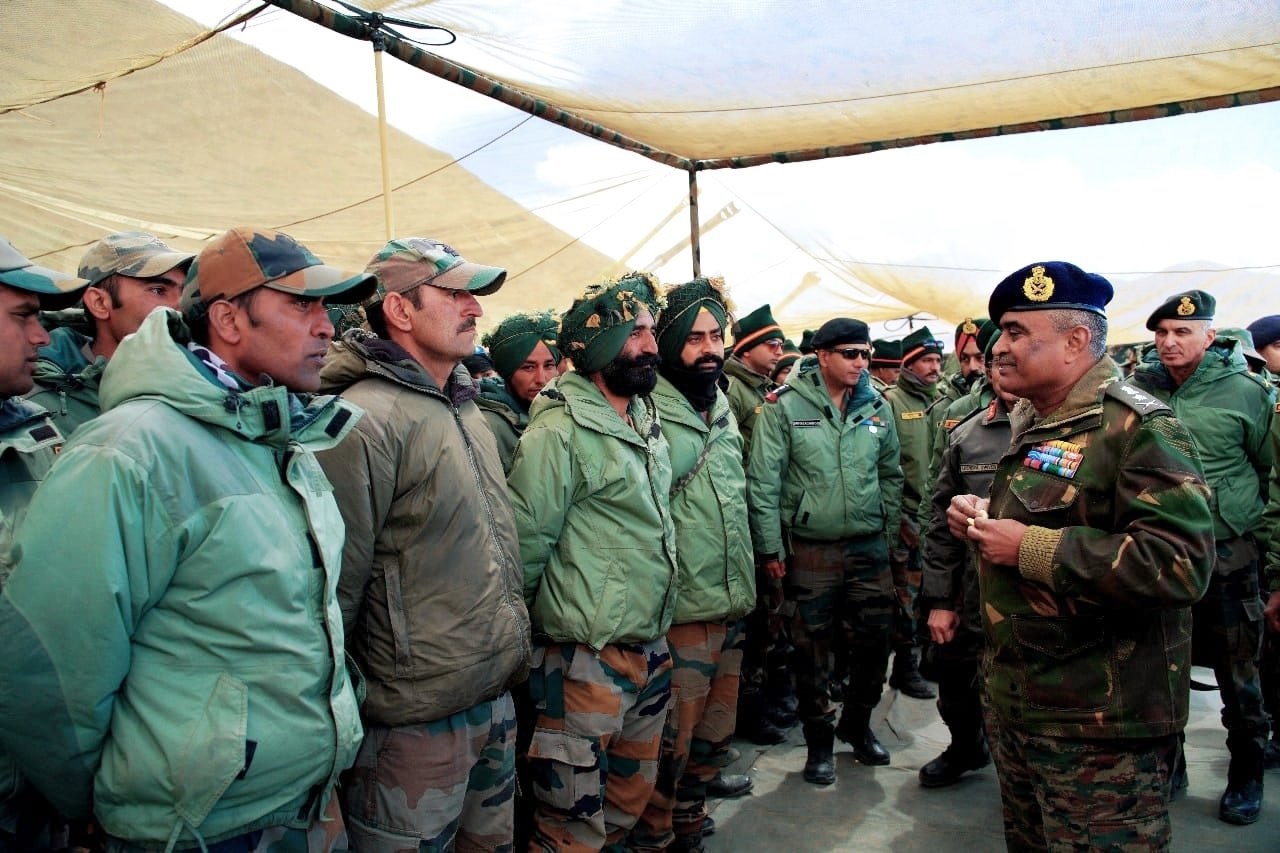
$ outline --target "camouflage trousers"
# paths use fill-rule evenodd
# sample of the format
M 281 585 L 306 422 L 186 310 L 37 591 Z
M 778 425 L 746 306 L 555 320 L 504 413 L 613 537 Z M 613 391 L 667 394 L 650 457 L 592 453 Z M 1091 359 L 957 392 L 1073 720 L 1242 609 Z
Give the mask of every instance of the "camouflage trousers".
M 882 536 L 876 535 L 826 542 L 794 538 L 786 578 L 788 599 L 796 605 L 793 626 L 799 716 L 806 725 L 834 726 L 837 703 L 842 701 L 869 712 L 878 703 L 884 686 L 894 614 L 894 592 L 886 544 Z M 841 696 L 833 695 L 834 644 L 843 642 L 850 676 L 847 692 Z
M 430 723 L 393 727 L 366 724 L 366 734 L 354 765 L 343 777 L 342 801 L 353 846 L 362 853 L 407 853 L 413 851 L 511 851 L 513 838 L 516 728 L 514 703 L 508 692 L 498 697 Z
M 321 811 L 315 815 L 308 826 L 297 828 L 284 826 L 270 827 L 212 843 L 180 842 L 174 849 L 179 852 L 199 850 L 205 853 L 344 853 L 351 848 L 338 799 L 335 795 L 327 798 Z M 155 845 L 142 846 L 120 839 L 108 836 L 105 843 L 106 853 L 154 853 Z
M 699 839 L 706 813 L 706 787 L 724 765 L 736 720 L 736 708 L 742 652 L 737 643 L 741 623 L 696 622 L 672 626 L 667 635 L 672 661 L 672 706 L 664 732 L 655 789 L 640 819 L 629 835 L 627 847 L 633 851 L 656 851 L 665 849 L 677 836 Z
M 531 850 L 570 851 L 622 850 L 627 835 L 645 809 L 655 788 L 663 732 L 671 702 L 671 658 L 665 636 L 646 643 L 609 644 L 597 653 L 586 645 L 569 643 L 535 647 L 528 687 L 538 715 L 527 755 L 535 807 Z
M 987 735 L 1000 783 L 1006 845 L 1010 851 L 1051 851 L 1055 853 L 1085 853 L 1089 851 L 1168 851 L 1172 835 L 1168 806 L 1171 777 L 1178 749 L 1177 735 L 1143 739 L 1085 740 L 1032 735 L 1003 725 L 988 706 L 986 713 Z
M 1258 662 L 1264 628 L 1258 577 L 1259 551 L 1251 536 L 1216 542 L 1217 561 L 1205 595 L 1193 608 L 1193 663 L 1214 669 L 1223 704 L 1222 721 L 1227 733 L 1227 748 L 1239 764 L 1236 772 L 1246 771 L 1246 777 L 1260 771 L 1262 756 L 1271 727 L 1263 702 Z
M 919 548 L 907 549 L 900 545 L 890 550 L 889 556 L 897 607 L 893 626 L 892 648 L 895 653 L 907 653 L 918 643 L 917 628 L 918 617 L 917 602 L 922 582 L 922 556 Z

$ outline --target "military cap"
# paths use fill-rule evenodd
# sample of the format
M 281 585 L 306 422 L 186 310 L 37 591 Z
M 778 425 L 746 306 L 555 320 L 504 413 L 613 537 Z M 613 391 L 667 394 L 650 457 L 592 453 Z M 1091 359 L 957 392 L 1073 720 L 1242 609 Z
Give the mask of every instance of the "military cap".
M 494 368 L 504 379 L 510 379 L 540 342 L 545 343 L 554 359 L 559 362 L 561 356 L 556 344 L 558 329 L 558 319 L 549 311 L 537 313 L 518 313 L 505 318 L 481 340 L 487 349 Z
M 804 329 L 798 349 L 801 354 L 809 354 L 815 351 L 811 341 L 816 330 Z
M 679 364 L 684 344 L 697 317 L 703 310 L 711 314 L 723 333 L 731 307 L 724 290 L 724 279 L 719 277 L 710 278 L 700 277 L 689 282 L 669 287 L 665 294 L 665 306 L 656 318 L 655 333 L 661 357 L 668 364 Z
M 954 341 L 954 351 L 958 357 L 967 345 L 969 340 L 974 340 L 981 351 L 982 344 L 979 338 L 983 328 L 990 325 L 990 321 L 986 318 L 966 318 L 956 327 Z
M 450 246 L 431 238 L 409 237 L 390 241 L 374 256 L 366 267 L 366 272 L 377 278 L 377 302 L 389 292 L 402 293 L 424 284 L 446 289 L 465 290 L 478 295 L 488 295 L 498 290 L 506 280 L 506 269 L 467 262 Z
M 1101 275 L 1086 272 L 1073 264 L 1059 261 L 1048 261 L 1028 265 L 1009 275 L 996 286 L 989 299 L 988 312 L 992 322 L 998 325 L 1006 312 L 1046 310 L 1082 310 L 1105 316 L 1105 307 L 1113 297 L 1114 290 L 1110 282 Z
M 873 352 L 870 367 L 889 367 L 896 368 L 902 365 L 902 341 L 878 339 L 872 342 Z
M 1213 320 L 1216 307 L 1216 300 L 1212 295 L 1200 290 L 1190 290 L 1170 297 L 1153 312 L 1146 322 L 1146 328 L 1154 331 L 1162 320 Z
M 1280 339 L 1280 315 L 1269 315 L 1260 318 L 1249 324 L 1246 328 L 1250 333 L 1255 346 L 1259 350 L 1263 349 Z
M 138 231 L 127 231 L 108 234 L 90 246 L 80 261 L 78 275 L 87 280 L 91 286 L 96 286 L 111 275 L 117 274 L 140 278 L 153 278 L 180 267 L 185 271 L 196 256 L 192 253 L 176 251 L 153 235 Z
M 857 319 L 849 318 L 834 318 L 827 321 L 815 332 L 812 341 L 815 350 L 823 350 L 846 344 L 863 343 L 870 344 L 869 328 L 867 324 Z
M 33 293 L 38 296 L 41 307 L 47 310 L 58 310 L 72 306 L 78 301 L 87 283 L 82 279 L 35 264 L 19 252 L 7 239 L 0 237 L 0 283 L 16 289 Z
M 804 355 L 800 350 L 791 340 L 786 339 L 783 345 L 783 353 L 771 373 L 770 378 L 777 382 L 777 376 L 781 371 L 794 366 L 797 361 Z
M 772 340 L 785 340 L 785 335 L 773 317 L 770 305 L 766 304 L 736 320 L 732 325 L 733 339 L 733 353 L 741 355 L 756 345 Z
M 935 338 L 926 325 L 912 332 L 901 340 L 902 352 L 902 365 L 907 365 L 924 356 L 932 354 L 941 356 L 945 347 L 943 342 Z
M 376 280 L 369 274 L 348 272 L 326 265 L 304 246 L 288 235 L 264 228 L 238 227 L 220 234 L 200 252 L 188 270 L 181 306 L 184 313 L 190 316 L 204 313 L 212 302 L 236 297 L 262 286 L 289 294 L 319 298 L 328 298 L 340 303 L 353 304 L 369 296 L 374 290 Z
M 588 373 L 596 372 L 611 362 L 620 353 L 642 310 L 647 310 L 656 315 L 660 310 L 662 301 L 656 280 L 648 272 L 628 272 L 618 279 L 591 285 L 561 316 L 560 344 L 578 370 Z
M 989 320 L 984 320 L 979 327 L 976 338 L 978 347 L 985 353 L 988 352 L 989 348 L 1000 334 L 999 326 Z

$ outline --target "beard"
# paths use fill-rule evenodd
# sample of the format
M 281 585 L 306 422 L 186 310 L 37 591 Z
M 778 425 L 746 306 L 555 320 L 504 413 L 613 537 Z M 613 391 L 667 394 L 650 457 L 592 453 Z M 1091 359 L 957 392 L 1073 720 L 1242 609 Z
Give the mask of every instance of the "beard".
M 678 365 L 663 362 L 660 372 L 684 395 L 696 411 L 703 412 L 708 411 L 715 402 L 718 384 L 723 372 L 724 359 L 710 354 L 696 359 L 691 365 L 682 363 Z
M 651 392 L 656 385 L 658 375 L 657 368 L 660 362 L 657 355 L 642 354 L 633 358 L 628 358 L 620 355 L 601 370 L 602 379 L 611 393 L 622 397 L 630 397 Z

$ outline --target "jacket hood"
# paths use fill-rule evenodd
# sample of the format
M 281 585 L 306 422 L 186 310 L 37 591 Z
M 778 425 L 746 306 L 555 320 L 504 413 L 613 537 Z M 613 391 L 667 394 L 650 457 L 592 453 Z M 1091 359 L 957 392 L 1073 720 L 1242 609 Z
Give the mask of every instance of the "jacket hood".
M 489 377 L 480 380 L 477 384 L 478 392 L 476 403 L 481 408 L 496 414 L 518 428 L 528 423 L 528 413 L 510 392 L 504 379 Z
M 647 395 L 634 395 L 628 407 L 635 426 L 634 430 L 622 420 L 594 383 L 578 372 L 572 371 L 559 377 L 541 390 L 530 406 L 530 421 L 546 410 L 562 407 L 567 408 L 569 415 L 579 426 L 635 444 L 646 444 L 637 431 L 646 431 L 651 439 L 660 431 L 653 402 Z
M 25 426 L 39 422 L 43 422 L 49 413 L 44 407 L 22 398 L 10 397 L 0 401 L 0 436 L 4 436 Z M 60 440 L 55 429 L 54 436 Z
M 467 370 L 460 363 L 455 366 L 445 389 L 440 389 L 432 378 L 410 354 L 396 343 L 372 335 L 359 329 L 348 330 L 342 338 L 331 343 L 321 375 L 321 392 L 337 394 L 364 378 L 377 377 L 425 392 L 447 397 L 455 407 L 478 397 L 479 390 Z
M 191 334 L 178 313 L 168 309 L 152 311 L 135 334 L 126 337 L 108 363 L 102 377 L 99 399 L 103 413 L 134 399 L 157 399 L 191 418 L 229 430 L 250 440 L 284 447 L 292 439 L 306 444 L 311 450 L 320 450 L 335 445 L 355 425 L 361 411 L 333 396 L 311 396 L 306 403 L 283 386 L 267 385 L 236 391 L 221 384 L 206 365 L 187 349 Z

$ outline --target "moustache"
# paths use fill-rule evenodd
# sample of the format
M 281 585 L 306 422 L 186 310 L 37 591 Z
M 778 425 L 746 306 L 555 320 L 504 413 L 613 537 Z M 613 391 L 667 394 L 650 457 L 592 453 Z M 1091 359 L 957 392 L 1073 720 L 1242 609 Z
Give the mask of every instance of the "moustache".
M 459 325 L 457 331 L 460 333 L 476 329 L 477 324 L 475 319 L 473 318 Z

